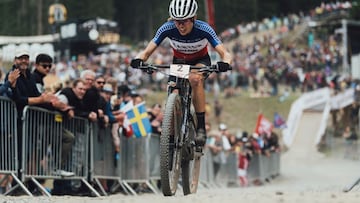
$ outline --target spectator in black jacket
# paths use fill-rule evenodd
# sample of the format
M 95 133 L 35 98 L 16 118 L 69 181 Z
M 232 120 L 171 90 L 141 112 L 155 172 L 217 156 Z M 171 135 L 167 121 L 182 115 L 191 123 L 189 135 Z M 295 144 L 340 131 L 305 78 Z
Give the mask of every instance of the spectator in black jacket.
M 23 149 L 22 142 L 22 114 L 23 110 L 26 105 L 42 105 L 51 106 L 52 101 L 56 100 L 56 97 L 50 93 L 46 93 L 42 94 L 37 90 L 35 80 L 32 75 L 29 69 L 30 59 L 30 55 L 28 51 L 24 49 L 17 49 L 15 55 L 14 64 L 12 68 L 5 78 L 5 83 L 10 80 L 11 73 L 18 69 L 21 75 L 17 79 L 16 84 L 14 88 L 12 93 L 11 98 L 15 101 L 18 114 L 17 122 L 18 144 L 18 157 L 19 165 L 22 164 L 22 147 Z M 21 173 L 21 171 L 18 172 Z
M 60 92 L 59 96 L 59 100 L 74 108 L 73 109 L 69 111 L 74 111 L 74 115 L 80 117 L 87 118 L 91 121 L 95 121 L 97 120 L 97 116 L 96 112 L 90 111 L 88 109 L 85 105 L 84 98 L 86 91 L 85 83 L 82 79 L 78 79 L 73 82 L 73 86 L 70 88 L 65 88 Z
M 99 105 L 100 98 L 101 98 L 99 89 L 97 89 L 94 83 L 95 81 L 96 75 L 94 71 L 88 69 L 81 72 L 80 77 L 84 82 L 85 88 L 86 88 L 86 92 L 84 96 L 84 104 L 88 111 L 95 112 L 96 112 L 98 116 L 103 116 L 103 111 L 99 112 L 98 112 L 100 108 Z
M 52 57 L 46 54 L 38 54 L 35 61 L 35 69 L 33 73 L 32 74 L 35 80 L 37 89 L 41 93 L 45 92 L 44 82 L 44 78 L 50 71 L 52 67 L 52 61 L 53 63 Z
M 44 77 L 50 72 L 52 65 L 53 60 L 51 56 L 42 53 L 37 56 L 35 60 L 35 69 L 32 75 L 34 77 L 38 91 L 41 93 L 45 93 Z M 63 127 L 62 132 L 62 137 L 61 142 L 62 140 L 61 151 L 61 167 L 64 168 L 66 160 L 70 151 L 71 151 L 72 146 L 75 139 L 74 134 Z M 66 104 L 60 101 L 56 97 L 56 100 L 53 100 L 51 106 L 42 106 L 50 110 L 60 110 L 63 114 L 67 114 L 65 119 L 74 117 L 74 115 L 70 107 Z M 73 172 L 69 172 L 61 169 L 58 169 L 56 172 L 63 176 L 73 176 L 74 174 Z M 58 143 L 48 143 L 54 146 Z M 41 126 L 46 128 L 50 126 L 48 126 Z

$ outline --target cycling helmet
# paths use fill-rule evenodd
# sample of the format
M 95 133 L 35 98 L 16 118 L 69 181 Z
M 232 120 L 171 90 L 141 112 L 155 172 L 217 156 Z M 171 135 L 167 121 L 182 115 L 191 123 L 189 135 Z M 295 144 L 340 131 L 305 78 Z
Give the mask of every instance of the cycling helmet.
M 177 20 L 182 20 L 190 18 L 195 16 L 197 11 L 198 6 L 196 1 L 194 0 L 172 0 L 169 7 L 169 14 L 172 19 Z

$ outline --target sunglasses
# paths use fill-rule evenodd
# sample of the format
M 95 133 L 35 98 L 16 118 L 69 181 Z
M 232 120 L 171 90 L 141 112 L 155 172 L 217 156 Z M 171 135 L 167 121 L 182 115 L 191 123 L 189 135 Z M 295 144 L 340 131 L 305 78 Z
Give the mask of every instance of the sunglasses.
M 105 82 L 103 81 L 97 81 L 97 84 L 101 85 L 99 84 L 105 84 Z
M 48 69 L 46 68 L 50 69 L 52 65 L 50 64 L 40 64 L 43 68 Z
M 192 18 L 187 18 L 189 19 L 179 20 L 174 20 L 175 24 L 179 25 L 183 25 L 184 24 L 192 21 Z

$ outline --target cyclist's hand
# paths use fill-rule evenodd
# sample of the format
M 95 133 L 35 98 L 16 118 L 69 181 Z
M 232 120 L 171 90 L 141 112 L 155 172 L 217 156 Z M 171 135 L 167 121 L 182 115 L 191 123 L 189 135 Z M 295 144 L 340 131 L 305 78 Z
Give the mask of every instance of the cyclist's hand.
M 224 62 L 220 61 L 216 63 L 218 64 L 217 65 L 218 71 L 216 72 L 225 72 L 229 70 L 232 70 L 232 68 L 229 63 Z
M 130 65 L 131 67 L 137 69 L 141 66 L 142 66 L 144 62 L 142 59 L 136 58 L 138 59 L 132 59 Z

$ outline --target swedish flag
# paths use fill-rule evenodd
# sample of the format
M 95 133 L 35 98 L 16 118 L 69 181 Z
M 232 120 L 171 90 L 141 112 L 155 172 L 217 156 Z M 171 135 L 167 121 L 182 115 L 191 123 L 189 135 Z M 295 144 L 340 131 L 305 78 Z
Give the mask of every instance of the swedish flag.
M 146 110 L 145 103 L 143 102 L 139 104 L 133 107 L 133 108 L 126 112 L 128 120 L 129 120 L 132 126 L 133 131 L 135 136 L 138 138 L 145 136 L 150 133 L 151 133 L 151 126 L 149 118 Z

